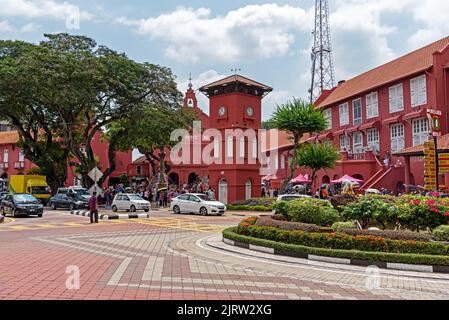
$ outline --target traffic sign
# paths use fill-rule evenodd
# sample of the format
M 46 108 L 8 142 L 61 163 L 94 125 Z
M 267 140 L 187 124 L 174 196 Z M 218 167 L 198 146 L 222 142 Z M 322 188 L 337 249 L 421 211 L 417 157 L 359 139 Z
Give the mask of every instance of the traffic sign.
M 96 184 L 103 176 L 103 174 L 98 167 L 96 167 L 90 171 L 88 175 Z
M 430 126 L 432 130 L 432 136 L 435 137 L 441 137 L 442 135 L 441 129 L 442 115 L 442 111 L 438 110 L 427 109 L 427 115 L 429 120 Z

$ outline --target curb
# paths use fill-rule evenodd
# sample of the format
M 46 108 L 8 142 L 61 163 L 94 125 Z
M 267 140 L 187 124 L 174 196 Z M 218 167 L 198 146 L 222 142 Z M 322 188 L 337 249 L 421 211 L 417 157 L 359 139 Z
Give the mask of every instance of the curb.
M 304 259 L 314 261 L 346 265 L 361 266 L 365 267 L 376 266 L 382 269 L 422 272 L 431 273 L 449 273 L 449 266 L 416 265 L 375 261 L 367 260 L 347 259 L 313 255 L 286 250 L 281 250 L 272 248 L 253 245 L 248 243 L 244 243 L 224 238 L 223 237 L 223 242 L 230 245 L 263 253 Z
M 105 214 L 100 214 L 99 217 L 100 220 L 109 220 L 128 219 L 145 219 L 150 218 L 150 214 L 148 213 L 143 213 L 139 214 L 135 213 L 132 213 L 128 214 L 115 214 L 111 215 Z M 90 211 L 71 211 L 70 214 L 75 215 L 86 217 L 90 217 Z
M 5 219 L 6 218 L 2 215 L 0 215 L 0 223 L 3 223 Z

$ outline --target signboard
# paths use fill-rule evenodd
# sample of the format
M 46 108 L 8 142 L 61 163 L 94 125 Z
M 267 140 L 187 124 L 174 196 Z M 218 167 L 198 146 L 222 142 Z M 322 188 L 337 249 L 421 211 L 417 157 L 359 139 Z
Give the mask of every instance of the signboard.
M 442 135 L 441 127 L 442 115 L 442 111 L 437 110 L 427 109 L 427 114 L 432 132 L 432 136 L 435 137 L 441 137 Z
M 445 173 L 449 173 L 449 153 L 442 153 L 440 154 L 439 155 L 439 171 L 441 174 Z
M 98 167 L 96 167 L 89 172 L 88 176 L 96 183 L 103 177 L 103 174 Z
M 435 190 L 437 187 L 437 170 L 435 146 L 434 142 L 427 142 L 424 144 L 425 164 L 425 189 L 428 190 Z

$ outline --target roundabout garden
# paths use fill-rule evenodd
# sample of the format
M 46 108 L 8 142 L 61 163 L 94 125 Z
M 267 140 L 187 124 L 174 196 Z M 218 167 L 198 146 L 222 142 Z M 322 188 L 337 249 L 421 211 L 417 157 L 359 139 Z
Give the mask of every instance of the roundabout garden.
M 274 205 L 276 215 L 271 217 L 251 217 L 244 220 L 236 227 L 227 229 L 223 233 L 225 241 L 231 241 L 241 246 L 250 245 L 269 249 L 279 254 L 300 257 L 315 256 L 342 259 L 353 264 L 385 267 L 389 264 L 399 264 L 433 266 L 433 272 L 449 272 L 449 199 L 427 197 L 405 196 L 399 198 L 387 196 L 337 196 L 328 201 L 313 199 L 300 199 L 288 202 L 280 202 Z

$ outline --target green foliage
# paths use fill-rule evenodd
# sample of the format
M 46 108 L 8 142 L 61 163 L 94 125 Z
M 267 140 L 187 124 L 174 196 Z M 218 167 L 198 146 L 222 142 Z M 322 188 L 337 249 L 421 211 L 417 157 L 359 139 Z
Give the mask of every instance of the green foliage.
M 356 227 L 353 222 L 337 222 L 332 225 L 331 229 L 336 232 L 340 232 L 343 229 L 352 229 L 356 228 Z
M 328 201 L 324 201 L 310 198 L 305 198 L 288 202 L 287 208 L 289 220 L 293 222 L 298 222 L 314 224 L 321 226 L 329 226 L 338 221 L 339 217 L 338 213 L 331 205 Z
M 258 218 L 255 224 L 256 226 L 265 227 L 270 227 L 277 228 L 281 230 L 287 230 L 292 231 L 296 230 L 308 232 L 318 232 L 320 231 L 320 227 L 316 225 L 312 224 L 307 224 L 294 222 L 282 221 L 278 221 L 270 217 L 260 217 L 262 218 Z
M 234 205 L 232 204 L 227 206 L 227 209 L 233 211 L 247 211 L 266 212 L 271 212 L 272 210 L 272 206 L 260 206 L 242 205 Z
M 334 207 L 336 209 L 341 213 L 343 212 L 345 206 L 346 206 L 350 203 L 357 201 L 358 198 L 356 196 L 348 195 L 337 195 L 332 197 L 331 197 L 330 201 L 331 203 Z
M 449 257 L 445 256 L 441 256 L 417 254 L 403 254 L 379 252 L 372 252 L 353 250 L 340 250 L 325 248 L 318 248 L 279 242 L 263 239 L 254 238 L 239 234 L 238 235 L 237 228 L 235 227 L 223 230 L 223 237 L 227 239 L 243 243 L 252 244 L 258 246 L 271 248 L 286 252 L 291 252 L 300 255 L 308 255 L 306 254 L 321 256 L 340 258 L 373 261 L 398 263 L 409 264 L 424 265 L 449 266 Z
M 449 245 L 445 245 L 438 243 L 401 240 L 393 240 L 375 236 L 353 236 L 341 233 L 315 233 L 299 231 L 287 231 L 269 227 L 261 227 L 253 225 L 240 225 L 237 230 L 239 234 L 251 237 L 310 247 L 343 250 L 354 250 L 374 252 L 378 252 L 418 254 L 445 256 L 449 256 Z
M 440 241 L 449 242 L 449 226 L 447 225 L 442 225 L 434 229 L 432 234 L 434 239 L 437 241 Z
M 289 206 L 289 202 L 285 201 L 281 201 L 274 204 L 273 210 L 274 210 L 276 214 L 281 215 L 287 220 L 289 220 L 289 216 L 288 212 Z
M 396 223 L 401 212 L 400 208 L 393 202 L 391 197 L 375 196 L 362 196 L 355 202 L 350 203 L 343 209 L 343 216 L 345 220 L 358 220 L 365 230 L 370 224 L 374 220 L 383 225 L 385 230 L 386 225 L 390 223 Z
M 343 228 L 337 231 L 342 233 L 354 236 L 372 236 L 381 237 L 386 239 L 397 240 L 405 240 L 425 242 L 430 242 L 431 238 L 429 234 L 408 231 L 382 230 L 383 231 L 375 230 L 361 230 L 353 228 Z
M 337 161 L 340 160 L 340 151 L 334 146 L 332 142 L 327 141 L 323 143 L 306 143 L 301 146 L 297 151 L 296 160 L 296 165 L 299 167 L 303 167 L 308 168 L 312 170 L 312 174 L 311 178 L 313 182 L 316 178 L 316 173 L 321 170 L 331 169 L 335 167 Z

